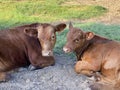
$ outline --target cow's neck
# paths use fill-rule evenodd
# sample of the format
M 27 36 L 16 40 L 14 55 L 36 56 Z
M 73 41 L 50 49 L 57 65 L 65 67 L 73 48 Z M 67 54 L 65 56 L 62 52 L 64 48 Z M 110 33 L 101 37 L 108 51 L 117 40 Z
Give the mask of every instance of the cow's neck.
M 77 58 L 77 60 L 81 60 L 81 58 L 84 52 L 92 45 L 96 43 L 106 43 L 112 40 L 106 39 L 106 38 L 95 35 L 94 38 L 88 41 L 86 41 L 82 48 L 79 49 L 79 48 L 75 51 Z

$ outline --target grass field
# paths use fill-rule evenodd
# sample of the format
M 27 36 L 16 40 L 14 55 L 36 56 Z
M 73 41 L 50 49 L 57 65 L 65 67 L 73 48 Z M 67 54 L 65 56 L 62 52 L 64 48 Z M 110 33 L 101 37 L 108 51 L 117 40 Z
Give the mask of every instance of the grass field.
M 93 17 L 97 17 L 103 15 L 108 10 L 105 8 L 100 6 L 90 5 L 69 5 L 63 4 L 67 1 L 73 1 L 71 0 L 0 0 L 0 29 L 3 29 L 27 23 L 40 22 L 54 22 L 71 20 L 78 19 L 78 20 L 91 18 Z M 79 27 L 85 31 L 89 31 L 88 30 L 95 32 L 97 34 L 107 37 L 111 39 L 120 40 L 120 26 L 118 25 L 108 25 L 92 23 L 86 23 L 80 24 L 82 23 L 76 23 L 75 26 Z M 57 43 L 55 48 L 55 52 L 57 53 L 61 53 L 62 52 L 62 48 L 65 43 L 66 39 L 66 33 L 68 32 L 68 28 L 66 28 L 65 31 L 60 34 L 57 34 Z
M 100 6 L 90 5 L 65 5 L 63 4 L 67 1 L 72 1 L 70 0 L 0 0 L 0 29 L 2 29 L 14 26 L 19 25 L 26 23 L 39 22 L 53 22 L 64 21 L 78 19 L 86 19 L 99 16 L 104 14 L 108 10 L 105 8 Z

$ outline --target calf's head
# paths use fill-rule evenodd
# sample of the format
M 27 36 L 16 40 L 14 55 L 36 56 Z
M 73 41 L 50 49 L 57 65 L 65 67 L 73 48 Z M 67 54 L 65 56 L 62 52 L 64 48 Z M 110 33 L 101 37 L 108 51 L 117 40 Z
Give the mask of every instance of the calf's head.
M 70 22 L 69 26 L 69 30 L 67 34 L 67 41 L 64 47 L 63 48 L 64 52 L 67 53 L 75 51 L 80 50 L 83 48 L 86 43 L 87 42 L 93 38 L 94 36 L 95 35 L 91 32 L 83 32 L 81 29 L 73 27 L 73 26 Z
M 56 32 L 58 32 L 64 30 L 64 29 L 66 26 L 66 24 L 62 23 L 55 26 L 47 23 L 36 23 L 38 24 L 34 24 L 28 25 L 32 28 L 29 28 L 25 29 L 25 33 L 29 35 L 30 36 L 37 37 L 39 39 L 42 49 L 42 55 L 45 56 L 53 56 L 53 50 L 56 40 Z

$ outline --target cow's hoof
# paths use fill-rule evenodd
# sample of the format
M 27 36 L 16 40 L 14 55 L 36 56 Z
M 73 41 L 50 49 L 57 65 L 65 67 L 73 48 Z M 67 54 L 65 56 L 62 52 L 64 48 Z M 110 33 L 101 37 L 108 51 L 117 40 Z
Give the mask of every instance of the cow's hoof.
M 36 70 L 36 67 L 30 64 L 28 68 L 29 72 L 30 71 Z
M 29 71 L 38 70 L 36 69 L 41 69 L 41 67 L 37 67 L 32 65 L 31 63 L 28 68 Z
M 50 65 L 53 66 L 56 64 L 54 63 L 52 64 Z
M 0 79 L 0 83 L 7 82 L 9 80 L 5 78 L 1 78 L 3 79 Z
M 9 81 L 5 79 L 0 79 L 0 83 L 3 83 Z
M 10 80 L 11 79 L 11 75 L 7 75 L 9 74 L 5 75 L 4 77 L 0 77 L 0 83 L 6 82 Z

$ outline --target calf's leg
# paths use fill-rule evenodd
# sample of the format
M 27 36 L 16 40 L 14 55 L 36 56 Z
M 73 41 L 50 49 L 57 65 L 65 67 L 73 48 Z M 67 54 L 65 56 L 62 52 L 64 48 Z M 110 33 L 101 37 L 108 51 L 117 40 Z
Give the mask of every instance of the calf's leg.
M 103 83 L 110 82 L 111 82 L 110 79 L 109 79 L 101 74 L 102 73 L 98 73 L 99 69 L 99 66 L 95 66 L 90 63 L 86 61 L 78 61 L 75 66 L 75 70 L 78 74 L 79 73 L 89 76 L 94 76 L 96 81 L 101 82 L 105 82 Z
M 94 75 L 94 72 L 97 71 L 98 71 L 98 67 L 95 66 L 86 61 L 78 61 L 75 66 L 75 71 L 78 73 L 84 74 L 88 76 L 90 76 Z
M 94 75 L 94 72 L 89 70 L 82 70 L 80 73 L 91 77 L 92 76 Z

